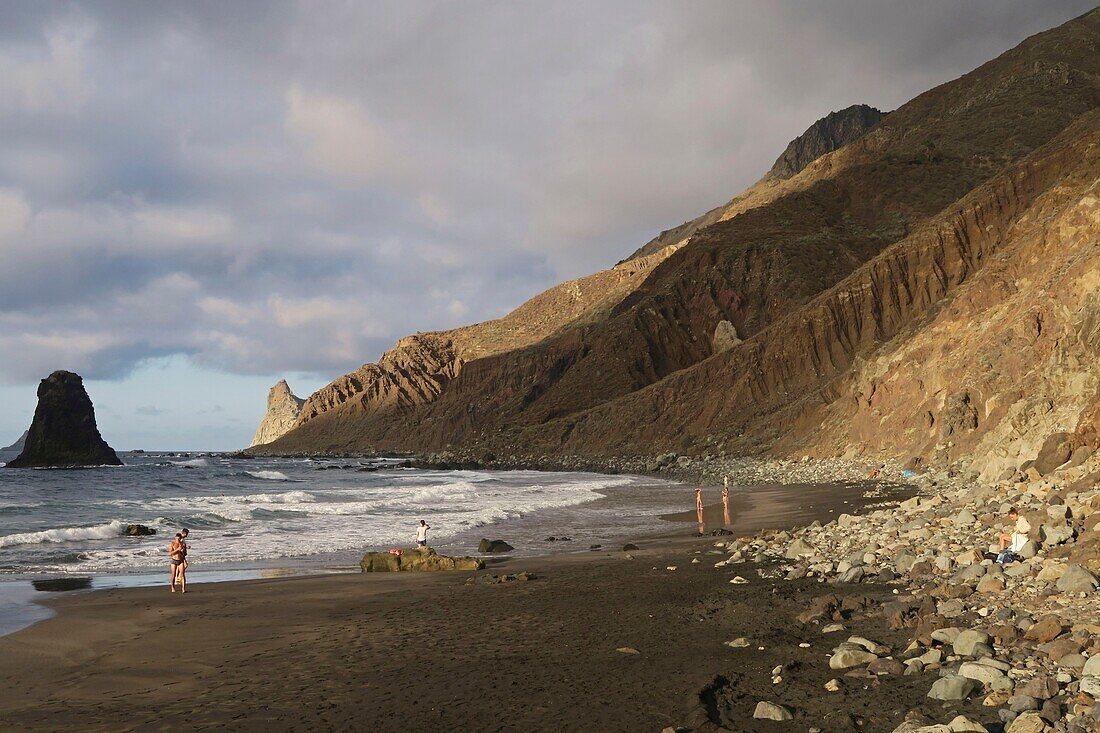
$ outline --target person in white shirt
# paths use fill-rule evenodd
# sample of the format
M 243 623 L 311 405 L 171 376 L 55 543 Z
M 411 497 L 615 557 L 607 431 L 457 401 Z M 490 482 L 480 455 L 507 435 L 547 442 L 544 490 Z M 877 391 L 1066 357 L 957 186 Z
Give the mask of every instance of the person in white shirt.
M 417 527 L 416 534 L 416 543 L 418 547 L 427 547 L 427 532 L 431 527 L 424 520 L 420 520 L 419 526 Z
M 1009 510 L 1009 519 L 1015 523 L 1010 533 L 1002 533 L 1000 536 L 1000 546 L 1002 551 L 1007 549 L 1014 553 L 1018 553 L 1028 541 L 1032 527 L 1026 518 L 1020 515 L 1017 509 L 1014 507 Z

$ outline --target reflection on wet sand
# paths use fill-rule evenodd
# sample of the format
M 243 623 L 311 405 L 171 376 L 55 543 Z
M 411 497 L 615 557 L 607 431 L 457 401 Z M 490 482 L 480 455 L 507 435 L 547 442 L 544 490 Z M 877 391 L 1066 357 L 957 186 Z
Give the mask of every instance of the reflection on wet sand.
M 32 580 L 32 585 L 36 591 L 53 592 L 59 592 L 90 589 L 92 586 L 92 577 L 65 577 L 63 578 L 54 578 L 48 579 Z

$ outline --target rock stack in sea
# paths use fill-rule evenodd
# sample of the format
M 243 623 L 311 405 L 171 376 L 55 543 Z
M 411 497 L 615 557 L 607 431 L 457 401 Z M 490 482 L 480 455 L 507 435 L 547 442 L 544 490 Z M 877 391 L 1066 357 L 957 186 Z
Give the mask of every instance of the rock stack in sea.
M 115 452 L 103 439 L 97 427 L 93 405 L 79 375 L 65 371 L 57 371 L 41 381 L 37 391 L 38 403 L 32 423 L 27 433 L 23 450 L 18 457 L 6 464 L 10 468 L 45 467 L 69 467 L 122 464 Z
M 267 410 L 257 430 L 250 447 L 270 443 L 287 433 L 295 424 L 301 412 L 304 400 L 294 395 L 285 380 L 281 380 L 269 390 Z

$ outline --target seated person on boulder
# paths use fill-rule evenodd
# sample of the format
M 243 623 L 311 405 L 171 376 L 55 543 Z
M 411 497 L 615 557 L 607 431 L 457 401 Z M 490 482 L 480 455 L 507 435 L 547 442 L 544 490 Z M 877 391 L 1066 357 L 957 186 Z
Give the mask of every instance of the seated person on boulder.
M 1032 527 L 1026 518 L 1019 514 L 1018 509 L 1014 507 L 1009 510 L 1008 518 L 1015 523 L 1010 533 L 1002 533 L 999 538 L 1001 551 L 1008 550 L 1014 554 L 1019 554 L 1024 545 L 1028 542 Z

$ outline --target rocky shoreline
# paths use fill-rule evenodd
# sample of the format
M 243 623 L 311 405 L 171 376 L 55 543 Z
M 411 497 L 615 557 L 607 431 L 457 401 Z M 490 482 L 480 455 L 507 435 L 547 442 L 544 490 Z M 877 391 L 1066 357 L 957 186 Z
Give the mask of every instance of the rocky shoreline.
M 734 485 L 813 483 L 867 480 L 876 469 L 885 477 L 902 477 L 903 471 L 900 463 L 891 459 L 812 458 L 808 456 L 796 459 L 751 457 L 691 456 L 668 453 L 652 456 L 620 457 L 513 455 L 499 456 L 489 453 L 443 452 L 422 454 L 406 453 L 361 454 L 325 451 L 281 453 L 277 457 L 328 460 L 345 460 L 402 459 L 405 466 L 431 470 L 530 470 L 571 472 L 578 471 L 609 474 L 647 475 L 685 483 L 720 484 L 726 476 Z M 957 477 L 957 471 L 945 469 L 928 475 L 931 482 L 942 482 Z M 251 458 L 251 453 L 246 449 L 229 457 Z
M 835 696 L 842 709 L 845 686 L 871 682 L 885 690 L 896 679 L 919 677 L 934 705 L 913 705 L 893 733 L 941 733 L 981 731 L 1081 733 L 1100 729 L 1100 598 L 1095 570 L 1100 562 L 1100 490 L 1087 486 L 1085 467 L 1043 478 L 1034 472 L 1009 482 L 981 486 L 963 476 L 914 477 L 917 495 L 858 516 L 844 514 L 829 523 L 718 542 L 706 554 L 725 556 L 712 562 L 716 571 L 735 574 L 730 583 L 745 583 L 747 573 L 776 585 L 816 578 L 824 593 L 808 599 L 798 621 L 836 641 L 826 664 L 833 675 L 820 689 L 821 697 Z M 783 695 L 792 675 L 809 675 L 808 669 L 790 670 L 788 660 L 776 659 L 770 697 L 758 701 L 753 718 L 796 721 L 806 701 Z M 989 558 L 1014 506 L 1034 527 L 1019 561 L 1000 565 Z M 720 708 L 705 689 L 699 699 L 712 698 L 680 730 L 728 730 Z M 874 618 L 907 640 L 892 646 L 859 634 L 861 620 Z M 891 593 L 880 601 L 849 592 L 855 583 Z M 728 642 L 732 648 L 755 648 L 755 640 L 740 638 Z M 853 717 L 842 725 L 826 725 L 825 730 L 860 729 Z

